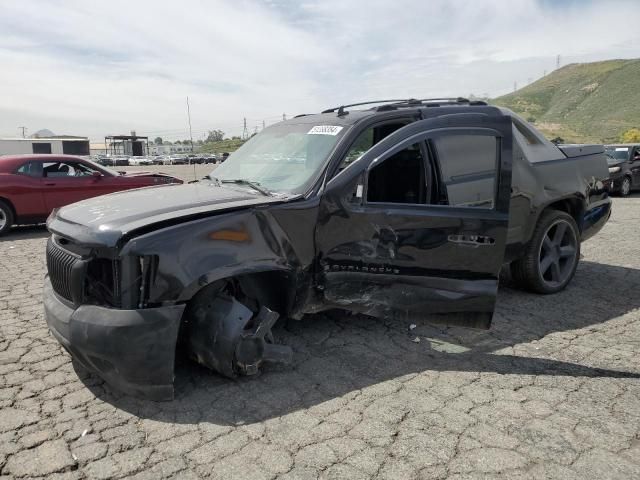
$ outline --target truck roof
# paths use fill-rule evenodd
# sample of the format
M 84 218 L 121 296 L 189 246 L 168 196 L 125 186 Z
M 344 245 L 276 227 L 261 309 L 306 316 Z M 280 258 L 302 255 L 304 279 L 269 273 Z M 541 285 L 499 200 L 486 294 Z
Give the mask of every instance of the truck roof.
M 512 119 L 514 135 L 526 159 L 531 163 L 543 162 L 551 160 L 558 160 L 582 154 L 586 152 L 602 151 L 602 146 L 579 146 L 560 148 L 551 142 L 525 120 L 507 108 L 489 105 L 483 101 L 471 101 L 461 97 L 457 98 L 389 100 L 362 102 L 329 108 L 319 113 L 300 115 L 280 123 L 331 125 L 349 127 L 364 119 L 379 115 L 387 115 L 391 112 L 400 112 L 410 114 L 421 112 L 423 118 L 428 118 L 457 113 L 481 113 L 490 116 L 507 116 Z

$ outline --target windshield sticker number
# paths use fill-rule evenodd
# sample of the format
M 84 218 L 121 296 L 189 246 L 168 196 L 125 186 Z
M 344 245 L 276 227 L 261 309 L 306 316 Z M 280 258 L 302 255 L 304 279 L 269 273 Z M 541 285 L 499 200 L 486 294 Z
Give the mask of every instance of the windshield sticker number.
M 319 126 L 315 126 L 307 133 L 310 135 L 328 135 L 335 136 L 344 128 L 341 126 L 321 125 Z

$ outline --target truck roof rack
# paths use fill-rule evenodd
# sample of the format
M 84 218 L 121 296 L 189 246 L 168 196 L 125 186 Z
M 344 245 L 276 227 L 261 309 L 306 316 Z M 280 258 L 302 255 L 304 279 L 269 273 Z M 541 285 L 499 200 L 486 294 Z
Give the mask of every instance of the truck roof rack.
M 350 107 L 366 105 L 382 103 L 389 103 L 406 102 L 410 100 L 404 99 L 389 99 L 391 100 L 386 100 L 368 101 L 350 104 L 344 105 L 327 109 L 320 113 L 331 113 L 337 110 L 339 111 L 339 114 L 345 110 L 343 109 Z
M 344 115 L 346 108 L 350 107 L 377 104 L 381 103 L 386 104 L 373 108 L 377 111 L 383 111 L 406 107 L 426 106 L 433 107 L 444 105 L 469 104 L 467 105 L 488 105 L 483 101 L 471 101 L 463 97 L 445 97 L 441 98 L 435 98 L 417 99 L 413 98 L 407 99 L 399 99 L 368 101 L 344 105 L 327 109 L 320 113 L 331 113 L 337 111 L 339 116 Z

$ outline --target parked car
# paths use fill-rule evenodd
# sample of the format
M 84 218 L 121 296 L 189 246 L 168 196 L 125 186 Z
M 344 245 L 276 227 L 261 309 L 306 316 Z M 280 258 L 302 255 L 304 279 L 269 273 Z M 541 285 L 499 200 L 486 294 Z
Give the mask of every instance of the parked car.
M 626 196 L 630 194 L 632 190 L 640 188 L 640 144 L 618 144 L 616 145 L 606 145 L 606 152 L 609 169 L 609 179 L 606 183 L 606 185 L 612 193 L 617 193 L 622 196 Z
M 216 158 L 215 154 L 203 154 L 204 160 L 206 164 L 213 164 L 217 163 L 217 156 Z
M 132 156 L 128 158 L 128 164 L 132 166 L 144 166 L 151 165 L 152 161 L 148 158 L 144 156 Z
M 204 159 L 201 155 L 195 154 L 187 154 L 186 159 L 188 164 L 202 164 L 204 163 Z
M 7 233 L 13 224 L 27 224 L 43 222 L 53 209 L 88 198 L 118 191 L 154 185 L 160 185 L 183 182 L 179 179 L 162 173 L 139 172 L 131 173 L 117 172 L 76 156 L 47 154 L 45 155 L 26 155 L 0 156 L 0 235 Z
M 124 166 L 129 166 L 129 157 L 125 156 L 106 156 L 100 158 L 96 163 L 100 164 L 100 165 L 109 167 Z
M 396 315 L 409 321 L 422 320 L 478 328 L 490 328 L 501 267 L 507 262 L 521 288 L 544 294 L 561 291 L 571 281 L 579 261 L 581 243 L 599 231 L 610 216 L 611 202 L 601 180 L 608 176 L 603 146 L 556 147 L 512 111 L 462 99 L 447 100 L 391 102 L 364 111 L 345 106 L 280 122 L 253 137 L 208 176 L 195 183 L 158 189 L 143 189 L 84 201 L 58 210 L 47 222 L 52 235 L 47 247 L 48 274 L 44 290 L 45 318 L 52 333 L 75 359 L 126 393 L 158 399 L 172 398 L 176 346 L 179 341 L 192 358 L 225 376 L 252 375 L 268 361 L 289 361 L 291 350 L 274 342 L 271 329 L 278 317 L 298 319 L 306 314 L 338 308 L 380 317 Z

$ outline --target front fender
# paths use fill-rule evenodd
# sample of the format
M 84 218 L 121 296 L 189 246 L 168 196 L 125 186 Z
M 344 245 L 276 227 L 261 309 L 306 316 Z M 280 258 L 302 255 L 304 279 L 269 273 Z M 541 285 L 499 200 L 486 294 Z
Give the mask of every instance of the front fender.
M 224 214 L 167 227 L 132 239 L 122 248 L 121 255 L 157 256 L 157 266 L 149 294 L 149 304 L 187 301 L 202 287 L 217 280 L 244 274 L 268 271 L 299 272 L 302 268 L 296 249 L 280 225 L 267 209 L 252 209 L 244 211 Z

